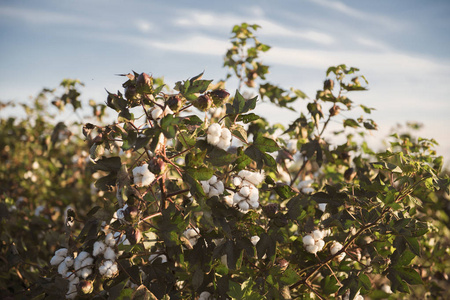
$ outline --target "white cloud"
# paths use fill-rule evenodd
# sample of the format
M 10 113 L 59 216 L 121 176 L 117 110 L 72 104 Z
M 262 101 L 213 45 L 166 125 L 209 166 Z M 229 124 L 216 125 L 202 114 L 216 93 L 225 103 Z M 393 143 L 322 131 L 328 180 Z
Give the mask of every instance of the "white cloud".
M 328 0 L 311 0 L 309 1 L 325 8 L 333 10 L 351 17 L 365 21 L 376 23 L 385 27 L 387 27 L 391 30 L 399 30 L 404 29 L 405 25 L 397 20 L 395 20 L 386 16 L 369 13 L 353 8 L 347 5 L 342 2 L 333 0 L 334 1 Z
M 7 18 L 19 19 L 23 21 L 28 23 L 41 25 L 52 24 L 61 24 L 83 26 L 108 27 L 112 24 L 103 21 L 95 20 L 90 19 L 85 17 L 68 14 L 49 11 L 45 10 L 27 9 L 3 6 L 0 9 L 0 16 Z
M 143 20 L 137 20 L 135 23 L 137 29 L 144 33 L 146 33 L 154 29 L 154 25 L 151 23 L 147 21 Z
M 305 29 L 291 28 L 272 21 L 257 14 L 259 17 L 252 17 L 246 20 L 247 24 L 259 24 L 262 28 L 258 33 L 259 36 L 290 37 L 309 41 L 324 45 L 331 45 L 335 41 L 332 36 L 314 29 Z M 184 11 L 180 11 L 180 15 L 190 16 L 180 18 L 175 21 L 175 25 L 181 27 L 208 28 L 228 30 L 234 26 L 234 25 L 242 23 L 241 19 L 233 15 L 210 12 Z

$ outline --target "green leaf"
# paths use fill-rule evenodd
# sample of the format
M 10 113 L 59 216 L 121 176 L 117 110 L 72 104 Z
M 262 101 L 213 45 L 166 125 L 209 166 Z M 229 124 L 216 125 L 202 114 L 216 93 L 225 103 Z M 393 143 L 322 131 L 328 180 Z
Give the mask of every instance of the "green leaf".
M 373 168 L 378 169 L 386 170 L 390 171 L 394 173 L 401 173 L 403 172 L 401 168 L 398 166 L 391 163 L 383 162 L 376 162 L 374 163 L 370 163 L 370 164 Z
M 285 184 L 280 184 L 275 187 L 276 194 L 277 193 L 281 198 L 286 199 L 291 198 L 297 194 L 289 185 Z
M 207 161 L 211 163 L 212 165 L 217 166 L 223 166 L 228 165 L 232 163 L 236 160 L 236 156 L 232 154 L 231 154 L 224 150 L 216 147 L 214 147 L 213 150 L 207 153 Z
M 116 172 L 120 170 L 121 166 L 121 161 L 120 157 L 112 157 L 106 158 L 108 157 L 104 157 L 96 161 L 92 168 L 95 170 L 98 170 L 110 172 Z
M 261 118 L 259 116 L 253 113 L 248 113 L 250 114 L 245 114 L 239 115 L 236 121 L 241 121 L 245 123 L 246 124 Z
M 186 94 L 203 93 L 207 90 L 210 84 L 213 80 L 197 80 L 193 82 L 192 82 L 187 90 Z
M 280 149 L 279 145 L 272 139 L 265 137 L 258 133 L 253 143 L 252 144 L 257 147 L 260 151 L 265 152 L 274 152 Z
M 345 119 L 343 125 L 345 127 L 350 127 L 355 128 L 360 127 L 360 126 L 357 121 L 353 120 L 355 119 L 348 118 L 350 119 Z
M 168 138 L 174 138 L 176 135 L 177 127 L 176 125 L 180 123 L 180 119 L 178 117 L 174 117 L 172 114 L 168 114 L 168 115 L 161 119 L 161 121 L 160 125 L 162 129 L 163 134 Z
M 295 283 L 301 279 L 301 278 L 293 268 L 289 266 L 284 272 L 282 278 L 281 276 L 281 281 L 286 285 L 291 285 Z
M 190 167 L 186 167 L 186 172 L 193 178 L 197 180 L 202 181 L 209 180 L 214 174 L 214 170 L 213 168 L 203 167 L 195 167 L 197 168 Z
M 337 279 L 333 276 L 330 275 L 330 276 L 325 277 L 321 282 L 321 292 L 325 295 L 329 295 L 334 293 L 339 289 L 339 285 L 337 283 Z
M 149 291 L 145 285 L 140 285 L 134 292 L 131 297 L 132 300 L 158 300 L 158 299 L 154 294 Z
M 416 271 L 411 268 L 399 267 L 395 266 L 389 268 L 387 277 L 391 282 L 391 287 L 393 292 L 398 291 L 406 293 L 409 293 L 409 289 L 406 283 L 414 285 L 423 284 L 423 282 L 420 276 Z

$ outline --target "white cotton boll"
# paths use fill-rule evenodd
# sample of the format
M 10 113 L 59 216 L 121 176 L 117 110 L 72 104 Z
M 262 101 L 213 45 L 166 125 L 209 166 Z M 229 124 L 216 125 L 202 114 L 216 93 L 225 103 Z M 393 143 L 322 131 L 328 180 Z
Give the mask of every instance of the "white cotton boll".
M 66 294 L 66 299 L 75 299 L 78 293 L 77 292 L 77 286 L 79 283 L 79 279 L 80 278 L 76 277 L 74 279 L 70 281 L 68 288 L 68 292 Z
M 301 181 L 298 185 L 298 189 L 302 189 L 305 188 L 310 187 L 310 185 L 315 181 L 311 179 L 307 180 L 305 180 Z
M 384 293 L 391 294 L 393 293 L 391 289 L 391 288 L 392 287 L 387 284 L 383 284 L 381 287 L 381 289 Z
M 250 240 L 251 240 L 251 242 L 255 247 L 258 242 L 259 242 L 260 238 L 259 236 L 252 236 Z
M 55 256 L 66 257 L 68 254 L 68 249 L 66 248 L 60 248 L 62 249 L 57 249 L 59 250 L 55 251 Z
M 227 128 L 223 128 L 221 132 L 221 139 L 228 141 L 230 141 L 232 136 L 230 130 Z
M 239 208 L 243 211 L 245 212 L 248 211 L 249 207 L 249 203 L 248 205 L 247 201 L 243 201 L 239 202 Z
M 219 148 L 225 150 L 227 150 L 230 145 L 229 141 L 221 139 L 219 139 L 219 142 L 215 145 Z
M 330 251 L 331 255 L 334 255 L 343 248 L 343 245 L 338 242 L 334 242 L 330 248 Z
M 239 177 L 234 177 L 233 180 L 233 184 L 236 186 L 240 186 L 242 182 L 242 179 Z
M 86 268 L 84 268 L 78 272 L 77 271 L 77 275 L 79 272 L 79 275 L 80 277 L 85 279 L 90 275 L 91 275 L 93 271 L 92 272 L 92 268 L 84 267 Z
M 68 266 L 63 262 L 59 264 L 58 269 L 58 273 L 64 276 L 68 271 Z
M 315 190 L 315 189 L 311 187 L 307 187 L 302 189 L 301 188 L 301 192 L 304 194 L 310 194 L 314 192 Z
M 302 240 L 304 245 L 306 246 L 310 246 L 315 244 L 315 242 L 314 238 L 310 235 L 305 235 L 307 236 L 304 236 Z
M 245 186 L 241 188 L 239 192 L 243 197 L 248 197 L 250 194 L 250 188 L 247 186 Z
M 110 270 L 111 270 L 113 274 L 116 274 L 118 270 L 118 267 L 116 263 L 113 263 L 111 267 L 110 266 Z
M 64 264 L 65 263 L 67 267 L 72 267 L 74 263 L 74 259 L 73 258 L 68 256 L 68 258 L 67 256 L 64 260 Z
M 185 236 L 189 239 L 197 236 L 198 234 L 194 229 L 190 228 L 188 228 L 185 232 Z
M 106 249 L 106 244 L 101 241 L 96 241 L 93 246 L 93 256 L 95 257 L 99 255 L 104 253 Z
M 233 206 L 234 202 L 233 200 L 234 194 L 232 191 L 231 194 L 224 197 L 223 200 L 226 205 L 230 207 Z
M 252 188 L 249 197 L 250 202 L 258 202 L 259 198 L 259 190 L 256 188 Z
M 65 278 L 70 281 L 73 281 L 76 277 L 75 273 L 70 271 L 65 274 Z
M 195 246 L 197 242 L 197 238 L 189 238 L 188 240 L 192 246 Z
M 206 195 L 207 193 L 208 195 L 210 188 L 210 186 L 208 182 L 206 181 L 200 181 L 200 185 L 201 184 L 203 189 Z
M 163 109 L 162 109 L 158 106 L 159 107 L 154 107 L 151 113 L 152 119 L 155 120 L 159 119 L 162 115 L 163 113 Z
M 318 251 L 321 251 L 325 245 L 325 242 L 323 240 L 319 240 L 314 244 L 318 247 Z
M 208 181 L 209 185 L 213 185 L 217 182 L 217 178 L 214 174 Z
M 213 186 L 210 186 L 209 194 L 208 195 L 209 197 L 218 196 L 220 195 L 219 191 Z
M 311 236 L 316 240 L 318 240 L 323 239 L 324 235 L 323 235 L 322 231 L 318 230 L 314 230 L 313 232 L 312 230 Z
M 308 251 L 307 252 L 314 254 L 316 254 L 317 253 L 319 249 L 318 246 L 314 245 L 309 245 L 304 248 Z
M 257 186 L 264 180 L 265 176 L 265 174 L 263 170 L 259 173 L 254 173 L 252 172 L 250 177 L 246 179 L 252 183 L 256 186 Z
M 322 210 L 320 211 L 325 212 L 327 204 L 328 203 L 319 203 L 318 206 L 319 210 Z
M 145 174 L 142 178 L 141 186 L 149 186 L 155 179 L 155 175 L 149 171 L 149 173 Z
M 237 204 L 244 200 L 244 196 L 243 198 L 239 193 L 235 193 L 233 197 L 233 203 L 236 204 Z
M 208 129 L 207 132 L 208 135 L 217 136 L 219 137 L 221 134 L 222 130 L 221 126 L 217 123 L 213 123 L 215 124 L 211 124 Z
M 75 269 L 78 269 L 81 265 L 82 262 L 88 257 L 89 257 L 89 253 L 85 251 L 83 251 L 78 254 L 78 255 L 75 259 L 74 263 L 75 265 Z
M 218 194 L 222 194 L 224 191 L 224 185 L 222 181 L 216 181 L 218 182 L 214 185 L 217 190 L 220 193 Z
M 207 137 L 207 142 L 212 145 L 215 146 L 220 142 L 220 136 L 212 135 L 208 134 Z
M 199 300 L 208 300 L 210 298 L 211 294 L 209 292 L 205 291 L 203 292 L 199 295 Z
M 259 207 L 259 202 L 257 201 L 250 201 L 248 202 L 251 208 L 256 209 Z
M 105 244 L 110 247 L 115 245 L 116 243 L 116 241 L 115 241 L 113 233 L 108 233 L 106 237 L 105 238 Z
M 112 248 L 108 247 L 105 251 L 103 255 L 105 259 L 114 261 L 116 258 L 116 254 L 114 250 Z
M 55 255 L 55 257 L 54 255 L 50 261 L 50 263 L 53 267 L 54 266 L 58 265 L 65 260 L 65 257 Z

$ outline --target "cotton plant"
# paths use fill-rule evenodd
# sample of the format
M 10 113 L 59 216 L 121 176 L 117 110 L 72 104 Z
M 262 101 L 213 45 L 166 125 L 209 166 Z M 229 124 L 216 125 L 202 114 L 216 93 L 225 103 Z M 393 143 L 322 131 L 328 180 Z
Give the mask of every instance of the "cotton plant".
M 323 232 L 319 230 L 314 230 L 309 234 L 305 235 L 302 240 L 305 248 L 307 252 L 314 254 L 315 254 L 323 249 L 325 245 L 325 243 L 323 239 L 325 236 Z

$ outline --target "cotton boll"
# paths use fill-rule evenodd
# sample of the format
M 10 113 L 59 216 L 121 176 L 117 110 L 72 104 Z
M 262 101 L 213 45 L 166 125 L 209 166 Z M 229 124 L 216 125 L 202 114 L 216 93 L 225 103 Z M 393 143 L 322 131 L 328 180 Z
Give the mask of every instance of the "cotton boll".
M 343 248 L 343 245 L 338 242 L 334 242 L 330 248 L 330 251 L 332 255 L 334 255 Z
M 302 189 L 305 188 L 310 187 L 310 185 L 315 181 L 311 179 L 307 180 L 305 180 L 301 181 L 298 185 L 298 189 Z
M 79 275 L 80 277 L 85 279 L 90 275 L 91 275 L 93 271 L 92 272 L 92 268 L 84 268 L 78 272 L 77 273 L 77 274 L 80 273 Z
M 197 236 L 198 234 L 194 229 L 190 228 L 188 228 L 185 232 L 185 236 L 188 238 L 192 238 Z
M 305 235 L 307 236 L 304 236 L 302 240 L 304 245 L 306 246 L 310 246 L 315 244 L 315 242 L 314 238 L 310 235 Z
M 146 173 L 143 177 L 142 175 L 142 179 L 141 186 L 149 186 L 155 179 L 155 175 L 153 173 L 149 172 L 150 173 Z
M 259 236 L 252 236 L 250 240 L 251 240 L 251 242 L 255 247 L 258 242 L 259 242 L 260 238 Z
M 319 210 L 322 210 L 320 211 L 325 212 L 327 204 L 328 203 L 319 203 L 318 206 Z
M 210 186 L 208 182 L 206 181 L 200 181 L 200 185 L 201 184 L 203 189 L 206 195 L 207 193 L 208 195 L 210 188 Z
M 264 180 L 265 176 L 264 171 L 261 171 L 261 173 L 257 172 L 259 173 L 250 172 L 250 175 L 245 178 L 246 180 L 250 181 L 253 185 L 257 186 Z
M 391 285 L 390 287 L 388 284 L 384 284 L 381 286 L 381 290 L 386 293 L 388 294 L 392 294 L 393 293 L 391 289 Z
M 152 119 L 155 120 L 159 119 L 162 115 L 163 113 L 163 109 L 159 107 L 154 107 L 151 113 Z
M 325 243 L 324 241 L 320 239 L 321 240 L 319 240 L 314 244 L 318 247 L 318 251 L 321 251 L 323 248 L 325 244 Z
M 219 148 L 225 150 L 229 147 L 230 144 L 229 143 L 227 140 L 219 139 L 219 142 L 215 145 Z
M 215 185 L 215 187 L 219 193 L 220 194 L 222 194 L 224 191 L 224 185 L 222 181 L 218 181 Z
M 66 257 L 68 254 L 68 249 L 66 248 L 62 248 L 56 251 L 55 252 L 55 256 Z
M 234 177 L 233 180 L 233 184 L 236 186 L 240 186 L 242 182 L 242 179 L 239 177 Z
M 230 141 L 232 136 L 230 130 L 226 128 L 223 128 L 221 132 L 221 139 L 225 140 Z
M 305 249 L 310 253 L 315 254 L 319 251 L 319 250 L 318 246 L 314 245 L 308 245 L 308 247 L 307 245 Z
M 248 197 L 250 194 L 250 188 L 247 186 L 245 186 L 241 188 L 239 192 L 243 197 Z
M 219 191 L 213 186 L 210 186 L 210 189 L 208 195 L 209 197 L 218 196 L 220 195 Z
M 65 263 L 67 267 L 72 267 L 74 263 L 74 259 L 73 258 L 68 256 L 68 258 L 67 256 L 64 260 L 64 264 Z
M 314 188 L 310 187 L 304 187 L 306 188 L 302 188 L 301 191 L 303 194 L 310 194 L 314 192 L 315 190 Z
M 112 248 L 108 247 L 105 251 L 103 255 L 105 259 L 113 261 L 116 259 L 116 254 L 114 250 Z
M 115 241 L 113 233 L 109 233 L 105 238 L 105 243 L 106 245 L 111 247 L 115 245 L 116 243 L 116 241 Z
M 223 202 L 228 206 L 230 207 L 233 206 L 234 203 L 233 200 L 234 193 L 233 193 L 229 195 L 228 195 L 223 198 Z
M 220 142 L 220 136 L 212 135 L 208 134 L 207 137 L 207 142 L 212 145 L 215 146 Z
M 257 201 L 250 201 L 248 202 L 251 208 L 256 209 L 259 207 L 259 202 Z
M 217 181 L 217 176 L 213 175 L 208 181 L 209 185 L 214 185 Z
M 311 234 L 315 240 L 318 240 L 323 239 L 324 235 L 323 237 L 323 233 L 319 230 L 313 230 Z
M 249 208 L 249 204 L 245 201 L 241 201 L 240 203 L 239 201 L 239 207 L 242 211 L 247 212 Z
M 93 255 L 94 257 L 104 253 L 106 249 L 106 244 L 101 241 L 96 241 L 93 246 Z
M 251 194 L 250 192 L 249 198 L 250 202 L 258 202 L 259 198 L 259 192 L 257 188 L 253 188 L 252 190 L 251 188 Z
M 208 135 L 217 136 L 219 137 L 221 134 L 222 130 L 221 126 L 217 123 L 213 123 L 215 124 L 211 124 L 208 129 L 207 132 Z
M 68 266 L 63 262 L 59 264 L 58 269 L 58 273 L 64 276 L 68 271 Z
M 239 193 L 235 193 L 233 197 L 233 203 L 236 204 L 237 204 L 244 200 L 244 196 L 243 198 Z
M 61 256 L 59 256 L 55 255 L 55 257 L 54 255 L 50 261 L 50 263 L 53 267 L 54 266 L 58 265 L 65 260 L 65 257 Z

